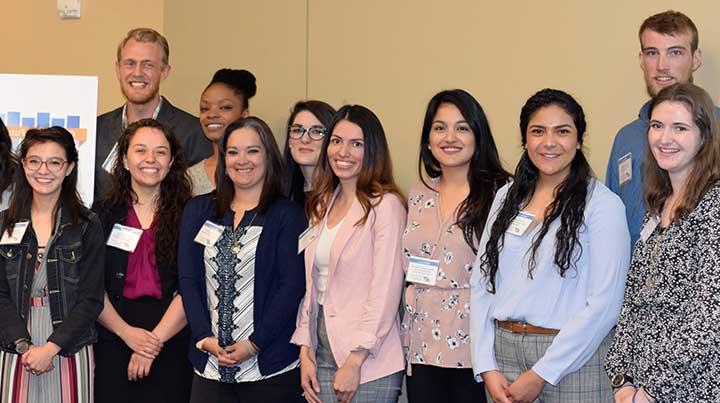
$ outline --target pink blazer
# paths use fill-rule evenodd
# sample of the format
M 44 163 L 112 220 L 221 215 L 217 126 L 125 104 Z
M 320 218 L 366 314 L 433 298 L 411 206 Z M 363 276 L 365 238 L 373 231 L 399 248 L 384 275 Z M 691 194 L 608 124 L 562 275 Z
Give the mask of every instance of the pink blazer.
M 367 349 L 369 354 L 361 369 L 361 383 L 365 383 L 404 369 L 404 359 L 399 331 L 399 305 L 402 292 L 404 277 L 401 240 L 405 226 L 407 213 L 400 199 L 392 194 L 386 194 L 381 201 L 370 213 L 366 222 L 358 226 L 354 225 L 363 215 L 363 209 L 358 200 L 354 201 L 342 223 L 331 248 L 328 272 L 328 282 L 323 307 L 330 347 L 338 367 L 342 366 L 352 350 Z M 319 307 L 317 300 L 317 291 L 313 284 L 314 274 L 313 264 L 319 235 L 305 249 L 306 293 L 299 310 L 296 330 L 291 340 L 294 344 L 317 348 L 317 318 Z M 327 215 L 319 225 L 325 226 Z

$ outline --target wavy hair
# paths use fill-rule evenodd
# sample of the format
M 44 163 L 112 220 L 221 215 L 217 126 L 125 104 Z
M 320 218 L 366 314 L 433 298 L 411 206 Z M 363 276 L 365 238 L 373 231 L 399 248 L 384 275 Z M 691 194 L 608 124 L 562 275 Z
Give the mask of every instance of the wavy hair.
M 691 83 L 672 85 L 661 90 L 651 101 L 649 112 L 651 117 L 655 108 L 663 102 L 677 102 L 683 104 L 691 114 L 694 123 L 699 128 L 702 145 L 693 159 L 694 164 L 687 178 L 684 195 L 677 206 L 672 220 L 683 217 L 694 210 L 702 197 L 720 178 L 720 125 L 716 113 L 716 109 L 711 97 L 705 90 Z M 655 215 L 659 215 L 668 197 L 672 195 L 673 191 L 668 173 L 658 165 L 648 143 L 646 151 L 645 170 L 645 184 L 644 199 L 648 212 Z
M 329 206 L 331 196 L 339 184 L 339 180 L 330 166 L 327 150 L 332 133 L 339 122 L 345 120 L 357 125 L 362 130 L 364 141 L 364 155 L 356 186 L 356 195 L 364 211 L 364 216 L 354 225 L 361 225 L 365 223 L 371 211 L 382 199 L 387 192 L 397 195 L 401 201 L 406 202 L 394 180 L 390 154 L 384 130 L 378 117 L 369 109 L 360 105 L 345 105 L 336 113 L 328 129 L 328 135 L 324 138 L 316 170 L 315 188 L 311 190 L 306 202 L 306 213 L 311 223 L 316 223 L 322 220 L 326 213 Z M 372 199 L 378 199 L 373 204 Z
M 576 153 L 570 165 L 570 171 L 566 178 L 555 188 L 555 198 L 545 209 L 545 217 L 539 232 L 532 241 L 528 271 L 528 275 L 531 279 L 536 265 L 536 252 L 554 221 L 560 219 L 560 226 L 556 234 L 554 261 L 562 278 L 569 269 L 574 268 L 583 251 L 579 239 L 579 233 L 583 224 L 589 183 L 592 177 L 592 171 L 581 147 Z M 500 251 L 503 249 L 506 230 L 520 210 L 532 199 L 539 175 L 538 169 L 529 158 L 527 151 L 524 151 L 516 168 L 513 182 L 492 226 L 481 263 L 482 272 L 489 278 L 490 292 L 495 293 Z M 563 91 L 552 89 L 543 89 L 529 98 L 522 109 L 520 117 L 521 140 L 524 148 L 527 142 L 527 129 L 530 121 L 538 110 L 553 105 L 560 107 L 572 118 L 577 130 L 577 141 L 582 146 L 586 125 L 585 116 L 582 108 L 573 97 Z M 581 252 L 573 259 L 576 246 Z
M 510 174 L 503 169 L 487 118 L 480 104 L 472 95 L 461 89 L 441 91 L 430 99 L 427 107 L 422 130 L 418 166 L 419 175 L 423 184 L 430 189 L 435 190 L 425 180 L 423 170 L 429 178 L 436 178 L 442 175 L 442 169 L 439 162 L 428 147 L 430 138 L 430 134 L 435 116 L 439 107 L 444 104 L 454 105 L 460 112 L 472 131 L 475 141 L 475 149 L 471 158 L 467 176 L 470 192 L 460 205 L 455 219 L 458 227 L 462 230 L 466 244 L 477 254 L 475 242 L 480 239 L 496 191 L 508 181 Z
M 170 127 L 153 119 L 141 119 L 127 127 L 118 141 L 118 156 L 113 167 L 109 187 L 99 204 L 102 209 L 127 208 L 138 201 L 136 192 L 132 188 L 132 180 L 130 172 L 124 166 L 123 159 L 127 156 L 130 145 L 134 136 L 142 128 L 152 129 L 161 132 L 169 144 L 172 161 L 167 174 L 160 184 L 159 192 L 154 219 L 156 227 L 155 242 L 155 256 L 158 264 L 175 265 L 177 257 L 177 248 L 179 233 L 178 223 L 185 205 L 192 195 L 192 185 L 187 173 L 187 164 L 182 147 L 180 143 Z

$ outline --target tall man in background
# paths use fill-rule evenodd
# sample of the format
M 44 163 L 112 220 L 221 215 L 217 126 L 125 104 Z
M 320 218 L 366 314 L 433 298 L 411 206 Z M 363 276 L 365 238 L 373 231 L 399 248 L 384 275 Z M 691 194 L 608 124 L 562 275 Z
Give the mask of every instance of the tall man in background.
M 167 40 L 157 31 L 147 28 L 137 28 L 130 31 L 118 46 L 115 67 L 116 75 L 126 102 L 123 106 L 99 116 L 97 122 L 96 158 L 94 199 L 98 200 L 107 189 L 109 182 L 109 175 L 117 155 L 117 142 L 125 128 L 130 124 L 143 118 L 153 118 L 171 127 L 183 147 L 184 154 L 190 165 L 196 163 L 212 154 L 212 145 L 205 137 L 197 117 L 175 107 L 165 98 L 159 95 L 160 83 L 169 75 L 171 68 L 169 64 L 169 46 Z

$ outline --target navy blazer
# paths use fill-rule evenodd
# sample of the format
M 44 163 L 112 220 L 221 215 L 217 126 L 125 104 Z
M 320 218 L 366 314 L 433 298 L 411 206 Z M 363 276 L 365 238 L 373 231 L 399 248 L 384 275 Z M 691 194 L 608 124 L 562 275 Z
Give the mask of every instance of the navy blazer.
M 295 329 L 295 322 L 300 302 L 305 292 L 304 253 L 297 254 L 298 238 L 308 225 L 302 207 L 291 201 L 283 198 L 274 201 L 263 215 L 263 229 L 258 242 L 255 259 L 253 334 L 248 338 L 259 347 L 258 364 L 261 375 L 268 375 L 279 371 L 298 359 L 299 347 L 291 344 L 290 339 Z M 232 227 L 234 214 L 230 209 L 220 220 L 215 218 L 215 192 L 192 198 L 184 209 L 180 230 L 178 260 L 179 286 L 187 319 L 191 329 L 191 344 L 189 348 L 189 358 L 196 370 L 203 372 L 209 355 L 197 349 L 194 344 L 206 337 L 215 337 L 212 333 L 205 278 L 204 246 L 193 241 L 206 220 L 219 224 Z

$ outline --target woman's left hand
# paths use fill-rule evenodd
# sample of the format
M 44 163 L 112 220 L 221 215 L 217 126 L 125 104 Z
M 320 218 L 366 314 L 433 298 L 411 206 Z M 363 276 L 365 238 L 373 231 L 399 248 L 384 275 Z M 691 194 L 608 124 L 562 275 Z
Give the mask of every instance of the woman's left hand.
M 241 340 L 225 348 L 226 353 L 227 353 L 226 357 L 236 362 L 235 366 L 255 355 L 255 350 L 249 340 Z
M 53 369 L 52 362 L 53 358 L 60 352 L 61 348 L 52 342 L 48 342 L 41 346 L 31 346 L 29 350 L 22 355 L 21 362 L 28 371 L 36 375 L 40 375 Z
M 508 391 L 509 395 L 513 402 L 523 403 L 528 402 L 533 402 L 537 398 L 544 388 L 545 381 L 531 369 L 530 369 L 519 376 L 510 386 Z
M 130 359 L 127 372 L 129 381 L 138 381 L 142 379 L 150 374 L 150 370 L 154 359 L 148 358 L 135 352 L 133 352 Z
M 349 357 L 346 361 L 335 373 L 333 384 L 333 388 L 339 403 L 350 403 L 360 384 L 361 364 L 353 360 Z

